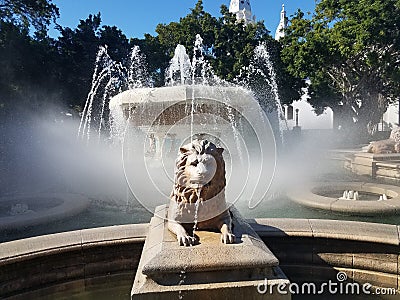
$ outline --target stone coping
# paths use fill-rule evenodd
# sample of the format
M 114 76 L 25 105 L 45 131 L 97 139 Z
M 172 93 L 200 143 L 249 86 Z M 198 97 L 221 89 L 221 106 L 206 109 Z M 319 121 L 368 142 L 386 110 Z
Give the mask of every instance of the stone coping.
M 56 202 L 60 202 L 60 204 L 54 206 L 40 211 L 30 211 L 17 215 L 0 217 L 0 230 L 13 229 L 20 228 L 26 226 L 31 226 L 46 223 L 75 215 L 84 211 L 90 205 L 90 200 L 86 197 L 82 195 L 69 193 L 37 193 L 35 194 L 19 195 L 0 198 L 0 205 L 3 203 L 11 203 L 15 204 L 22 203 L 29 203 L 37 199 L 52 199 Z
M 266 219 L 257 219 L 249 220 L 250 224 L 261 237 L 295 237 L 318 238 L 354 241 L 372 243 L 378 243 L 398 246 L 400 243 L 400 226 L 396 225 L 363 222 L 335 220 L 315 219 L 301 219 L 270 218 Z
M 395 153 L 381 154 L 377 154 L 365 152 L 357 152 L 352 154 L 354 154 L 354 156 L 369 158 L 376 161 L 397 160 L 399 160 L 400 158 L 400 153 Z
M 4 243 L 0 243 L 0 266 L 37 257 L 55 254 L 61 254 L 65 252 L 82 249 L 86 247 L 104 246 L 117 243 L 144 243 L 147 235 L 149 224 L 133 224 L 129 225 L 123 225 L 80 230 L 28 238 Z M 280 236 L 321 238 L 386 244 L 400 246 L 400 226 L 384 224 L 348 221 L 316 219 L 288 219 L 271 218 L 267 219 L 255 219 L 247 220 L 260 237 L 275 237 Z
M 307 207 L 349 214 L 353 215 L 370 216 L 388 214 L 394 214 L 400 212 L 400 187 L 396 186 L 372 183 L 356 182 L 323 182 L 319 183 L 314 183 L 289 191 L 286 195 L 293 201 Z M 367 192 L 377 194 L 377 200 L 378 200 L 379 195 L 385 194 L 391 198 L 384 201 L 373 201 L 351 200 L 347 200 L 323 196 L 316 194 L 323 191 L 327 192 L 332 191 L 343 191 L 345 190 L 352 190 L 362 192 Z
M 0 265 L 11 263 L 15 261 L 19 261 L 47 255 L 60 254 L 70 251 L 83 249 L 84 247 L 104 246 L 117 243 L 130 243 L 135 242 L 140 243 L 144 243 L 148 230 L 148 224 L 133 224 L 129 225 L 122 225 L 79 230 L 46 235 L 23 239 L 2 243 L 0 243 Z
M 398 160 L 390 160 L 392 161 L 381 162 L 377 162 L 376 165 L 377 166 L 389 168 L 400 168 L 400 161 Z

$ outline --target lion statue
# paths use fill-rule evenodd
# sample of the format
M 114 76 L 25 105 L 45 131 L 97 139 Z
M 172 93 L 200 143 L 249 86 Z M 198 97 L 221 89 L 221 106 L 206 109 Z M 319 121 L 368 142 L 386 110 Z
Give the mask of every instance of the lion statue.
M 168 214 L 168 229 L 176 235 L 179 245 L 184 246 L 194 245 L 196 242 L 194 231 L 197 229 L 206 230 L 217 230 L 221 232 L 221 241 L 226 244 L 235 242 L 235 237 L 232 233 L 232 221 L 231 214 L 225 200 L 225 188 L 226 184 L 225 175 L 225 163 L 222 155 L 224 148 L 218 148 L 212 143 L 206 140 L 201 140 L 197 139 L 180 148 L 176 163 L 175 178 Z M 190 230 L 194 233 L 189 234 Z
M 392 129 L 389 139 L 382 140 L 378 141 L 374 141 L 369 144 L 367 148 L 367 153 L 381 154 L 400 153 L 400 127 L 399 127 Z

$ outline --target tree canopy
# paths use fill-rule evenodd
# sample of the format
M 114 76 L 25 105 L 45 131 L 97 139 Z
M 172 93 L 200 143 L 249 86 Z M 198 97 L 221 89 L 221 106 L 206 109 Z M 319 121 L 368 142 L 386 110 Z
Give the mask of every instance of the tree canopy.
M 340 126 L 350 129 L 355 126 L 359 131 L 372 133 L 376 125 L 387 108 L 388 104 L 397 101 L 400 89 L 400 2 L 395 0 L 362 0 L 358 1 L 344 0 L 339 1 L 327 0 L 320 0 L 313 15 L 309 20 L 300 9 L 290 21 L 283 44 L 282 58 L 291 74 L 304 78 L 308 77 L 311 81 L 310 92 L 310 102 L 320 113 L 326 107 L 332 107 L 336 117 L 341 117 Z
M 5 22 L 14 24 L 20 27 L 28 28 L 31 26 L 33 26 L 37 32 L 46 32 L 48 27 L 53 20 L 54 22 L 59 15 L 59 11 L 57 7 L 53 4 L 51 0 L 0 0 L 0 19 Z
M 226 6 L 221 6 L 221 15 L 216 17 L 203 10 L 203 1 L 199 0 L 189 14 L 178 21 L 156 26 L 156 35 L 146 34 L 144 38 L 127 38 L 120 29 L 114 26 L 102 25 L 100 13 L 90 15 L 85 19 L 80 21 L 76 28 L 63 27 L 55 23 L 60 11 L 50 0 L 0 0 L 0 110 L 18 106 L 22 107 L 40 108 L 49 103 L 64 103 L 82 109 L 90 86 L 97 52 L 100 46 L 107 45 L 109 54 L 112 59 L 126 63 L 130 49 L 137 44 L 146 56 L 149 73 L 155 86 L 163 86 L 165 81 L 165 72 L 173 55 L 177 43 L 185 46 L 189 55 L 193 55 L 194 42 L 197 34 L 202 36 L 206 58 L 218 76 L 228 81 L 235 81 L 238 77 L 246 74 L 246 69 L 253 58 L 255 47 L 261 43 L 265 44 L 271 53 L 271 59 L 278 73 L 278 82 L 282 102 L 290 103 L 300 97 L 300 81 L 286 71 L 285 66 L 280 58 L 282 46 L 272 38 L 262 22 L 246 25 L 237 22 L 236 17 L 229 12 Z M 50 24 L 54 24 L 59 32 L 59 37 L 55 39 L 48 36 L 47 31 Z M 260 92 L 260 97 L 268 97 Z
M 159 64 L 160 68 L 158 72 L 163 75 L 165 69 L 168 65 L 168 60 L 172 57 L 177 44 L 184 45 L 188 53 L 192 55 L 196 34 L 200 34 L 203 39 L 206 57 L 210 62 L 213 69 L 217 76 L 228 81 L 234 81 L 239 75 L 243 76 L 254 55 L 255 48 L 261 43 L 265 43 L 272 55 L 272 60 L 276 69 L 279 78 L 278 82 L 280 89 L 281 98 L 284 103 L 290 103 L 300 98 L 300 81 L 287 72 L 280 58 L 281 45 L 271 37 L 269 30 L 264 26 L 263 22 L 251 23 L 250 24 L 238 23 L 235 15 L 231 14 L 225 5 L 221 6 L 221 16 L 217 18 L 204 11 L 203 1 L 199 0 L 195 6 L 187 16 L 181 18 L 179 22 L 172 22 L 168 24 L 159 24 L 156 29 L 157 37 L 146 36 L 145 40 L 142 44 L 146 45 L 148 41 L 154 46 L 150 47 L 144 46 L 144 53 L 148 56 L 152 56 L 152 51 L 148 52 L 147 49 L 162 49 L 166 55 L 157 55 L 165 61 Z M 150 66 L 153 60 L 149 60 Z

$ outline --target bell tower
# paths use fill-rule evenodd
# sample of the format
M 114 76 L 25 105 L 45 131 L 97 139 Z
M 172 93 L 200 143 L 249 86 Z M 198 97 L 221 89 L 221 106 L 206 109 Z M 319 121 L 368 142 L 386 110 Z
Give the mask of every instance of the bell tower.
M 284 30 L 286 29 L 287 25 L 287 20 L 285 8 L 284 4 L 282 4 L 282 8 L 280 16 L 280 22 L 276 31 L 275 35 L 275 39 L 278 40 L 283 37 L 284 37 Z
M 255 16 L 252 15 L 250 0 L 231 0 L 229 8 L 229 12 L 232 13 L 236 15 L 237 21 L 244 21 L 245 24 L 252 23 L 256 22 L 255 21 Z

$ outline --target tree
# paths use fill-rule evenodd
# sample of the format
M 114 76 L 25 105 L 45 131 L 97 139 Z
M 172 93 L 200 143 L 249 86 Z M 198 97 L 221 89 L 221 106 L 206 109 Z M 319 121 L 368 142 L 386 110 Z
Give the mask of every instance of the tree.
M 56 43 L 60 56 L 58 69 L 59 68 L 61 77 L 59 81 L 63 82 L 63 97 L 69 104 L 82 106 L 85 100 L 87 94 L 90 89 L 92 75 L 97 52 L 100 45 L 98 36 L 100 31 L 101 19 L 100 12 L 96 15 L 91 15 L 85 20 L 81 20 L 76 29 L 57 27 L 61 34 Z
M 183 45 L 187 49 L 188 53 L 192 53 L 196 34 L 200 34 L 202 36 L 204 45 L 206 49 L 210 49 L 214 43 L 215 35 L 214 31 L 217 25 L 217 19 L 204 11 L 203 2 L 202 0 L 198 0 L 195 6 L 187 16 L 180 18 L 180 22 L 172 22 L 168 24 L 157 24 L 156 30 L 160 44 L 166 48 L 171 59 L 173 55 L 176 45 L 179 44 Z
M 262 22 L 251 24 L 238 23 L 235 15 L 231 14 L 225 5 L 221 5 L 221 17 L 217 18 L 204 11 L 202 0 L 199 0 L 195 6 L 187 16 L 181 18 L 179 22 L 172 22 L 168 24 L 161 24 L 157 25 L 156 31 L 158 35 L 154 37 L 147 36 L 145 44 L 151 41 L 157 46 L 153 48 L 159 49 L 166 54 L 157 57 L 163 57 L 161 72 L 162 75 L 168 65 L 168 60 L 172 57 L 177 44 L 184 45 L 190 55 L 192 55 L 196 33 L 202 36 L 206 57 L 210 62 L 216 74 L 221 78 L 231 82 L 236 80 L 239 75 L 245 76 L 246 69 L 253 57 L 256 46 L 263 42 L 268 45 L 274 65 L 278 74 L 278 83 L 282 100 L 285 103 L 290 103 L 299 98 L 301 81 L 297 79 L 287 72 L 280 58 L 281 45 L 272 38 Z M 146 55 L 152 55 L 152 51 L 143 50 Z
M 83 108 L 86 98 L 91 86 L 93 72 L 96 60 L 96 56 L 100 46 L 107 46 L 107 52 L 110 56 L 112 60 L 126 64 L 128 60 L 128 56 L 131 46 L 126 36 L 115 26 L 101 26 L 101 16 L 99 12 L 97 15 L 89 15 L 87 19 L 81 20 L 76 29 L 57 27 L 61 34 L 56 43 L 59 55 L 59 68 L 61 76 L 60 80 L 62 83 L 63 97 L 69 104 Z
M 340 126 L 349 129 L 356 129 L 363 137 L 372 132 L 389 104 L 396 100 L 400 91 L 400 5 L 398 1 L 392 0 L 383 1 L 375 0 L 352 1 L 348 0 L 337 1 L 327 0 L 321 0 L 317 5 L 315 14 L 310 19 L 306 19 L 301 11 L 297 12 L 291 20 L 284 39 L 283 60 L 288 66 L 288 70 L 291 74 L 304 78 L 309 77 L 311 81 L 310 93 L 311 97 L 310 102 L 317 110 L 321 111 L 326 107 L 331 107 L 335 114 L 335 118 L 341 117 Z
M 28 28 L 31 26 L 33 26 L 37 32 L 47 32 L 47 28 L 51 21 L 55 22 L 59 15 L 59 11 L 57 7 L 53 4 L 51 0 L 0 0 L 0 19 L 5 22 L 13 24 L 20 27 Z
M 55 75 L 53 65 L 56 52 L 54 51 L 53 42 L 47 35 L 47 28 L 51 21 L 55 21 L 59 14 L 58 9 L 51 1 L 43 0 L 31 1 L 33 0 L 0 0 L 0 113 L 7 112 L 17 107 L 26 109 L 31 108 L 36 108 L 41 105 L 44 99 L 53 99 L 56 92 L 53 86 Z M 33 27 L 35 31 L 34 35 L 30 34 Z
M 126 36 L 122 32 L 122 31 L 115 26 L 103 26 L 99 33 L 99 39 L 98 43 L 101 45 L 108 45 L 108 52 L 112 58 L 116 61 L 124 62 L 127 59 L 130 48 L 129 42 Z
M 265 42 L 270 44 L 273 40 L 268 31 L 262 22 L 258 22 L 254 24 L 250 24 L 238 23 L 235 15 L 231 14 L 226 6 L 222 4 L 221 9 L 222 17 L 219 18 L 218 25 L 215 29 L 215 42 L 213 46 L 213 53 L 216 58 L 213 64 L 213 66 L 217 74 L 226 80 L 231 81 L 235 78 L 242 72 L 244 67 L 249 65 L 250 61 L 254 54 L 255 47 L 261 42 Z
M 12 23 L 0 21 L 0 111 L 7 113 L 17 108 L 28 109 L 37 109 L 50 102 L 55 102 L 58 98 L 58 72 L 56 69 L 58 54 L 54 46 L 54 41 L 46 36 L 36 40 L 30 36 L 28 28 L 20 27 Z

